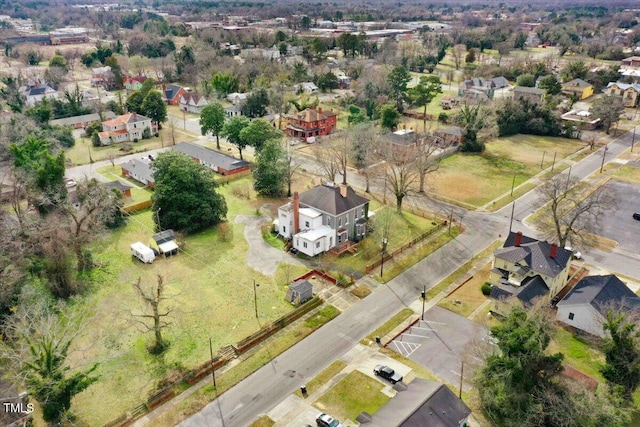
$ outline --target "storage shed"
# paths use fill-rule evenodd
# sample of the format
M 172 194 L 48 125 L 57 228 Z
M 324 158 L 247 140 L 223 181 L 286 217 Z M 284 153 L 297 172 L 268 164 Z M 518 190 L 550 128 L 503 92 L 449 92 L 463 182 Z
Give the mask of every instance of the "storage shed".
M 313 293 L 312 284 L 307 280 L 298 280 L 290 285 L 287 292 L 286 297 L 287 300 L 296 306 L 299 306 L 313 297 Z
M 153 241 L 152 245 L 158 252 L 166 257 L 172 255 L 176 255 L 178 252 L 178 246 L 175 242 L 175 234 L 172 228 L 164 231 L 157 233 L 152 236 Z

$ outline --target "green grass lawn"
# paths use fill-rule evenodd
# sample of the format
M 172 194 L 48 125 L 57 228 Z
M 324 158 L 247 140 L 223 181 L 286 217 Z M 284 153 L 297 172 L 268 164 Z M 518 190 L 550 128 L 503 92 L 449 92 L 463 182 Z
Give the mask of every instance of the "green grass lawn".
M 305 384 L 308 394 L 312 394 L 316 391 L 346 367 L 346 363 L 340 360 L 336 360 L 312 379 L 306 382 Z M 298 388 L 294 394 L 301 398 L 303 397 L 301 392 Z
M 141 186 L 140 182 L 122 176 L 120 166 L 112 166 L 110 165 L 97 169 L 97 172 L 102 175 L 111 180 L 118 180 L 131 186 L 131 197 L 125 197 L 124 201 L 126 206 L 142 202 L 150 199 L 153 192 L 150 188 L 136 188 Z
M 613 175 L 615 178 L 632 183 L 640 183 L 640 168 L 628 165 L 624 165 L 616 170 L 616 171 Z
M 330 414 L 343 421 L 347 419 L 354 420 L 362 412 L 367 412 L 373 414 L 391 399 L 380 391 L 385 386 L 378 381 L 358 371 L 353 371 L 335 385 L 314 403 L 317 408 Z
M 129 154 L 151 150 L 163 147 L 167 147 L 173 143 L 173 136 L 170 129 L 166 126 L 161 132 L 161 136 L 141 140 L 136 143 L 120 143 L 107 146 L 93 147 L 90 138 L 77 138 L 74 146 L 65 151 L 66 159 L 74 165 L 81 165 L 90 163 L 90 160 L 97 161 L 104 160 Z M 180 129 L 176 128 L 175 133 L 176 143 L 186 141 L 194 141 L 194 137 Z M 125 153 L 124 148 L 127 144 L 131 147 L 131 151 Z
M 544 153 L 544 167 L 550 166 L 556 153 L 556 163 L 582 147 L 574 140 L 526 135 L 516 135 L 510 137 L 498 138 L 487 143 L 485 152 L 481 154 L 460 153 L 443 160 L 438 171 L 429 176 L 431 190 L 444 197 L 469 205 L 479 207 L 499 197 L 510 190 L 515 178 L 515 187 L 540 172 Z
M 378 336 L 382 338 L 388 334 L 410 317 L 412 315 L 416 313 L 410 308 L 403 308 L 386 322 L 371 333 L 360 342 L 365 345 L 372 345 L 375 341 L 375 337 Z
M 130 256 L 129 245 L 136 241 L 147 242 L 153 233 L 152 213 L 148 210 L 132 215 L 126 225 L 95 244 L 93 248 L 94 259 L 104 267 L 94 272 L 94 284 L 84 297 L 77 301 L 87 312 L 86 330 L 76 341 L 69 361 L 72 367 L 87 366 L 98 361 L 99 381 L 74 399 L 74 410 L 86 425 L 101 425 L 144 401 L 160 379 L 169 376 L 178 377 L 183 369 L 200 365 L 209 359 L 209 337 L 213 340 L 214 349 L 235 342 L 259 329 L 255 318 L 252 280 L 261 284 L 256 298 L 262 324 L 272 321 L 292 309 L 284 299 L 287 276 L 301 274 L 307 269 L 292 266 L 280 267 L 275 277 L 263 276 L 245 265 L 248 245 L 243 235 L 244 225 L 233 222 L 237 214 L 252 214 L 256 211 L 250 201 L 229 195 L 229 185 L 219 189 L 226 197 L 229 210 L 228 219 L 234 237 L 229 241 L 221 241 L 215 228 L 184 238 L 183 252 L 172 258 L 158 259 L 151 265 L 140 264 Z M 141 313 L 140 302 L 131 285 L 139 278 L 144 286 L 155 284 L 157 274 L 164 276 L 167 295 L 171 296 L 165 307 L 173 309 L 169 317 L 170 324 L 164 333 L 171 345 L 162 357 L 151 357 L 145 349 L 152 337 L 139 329 L 131 313 Z
M 408 243 L 414 239 L 436 227 L 432 220 L 424 218 L 406 211 L 404 211 L 399 215 L 393 207 L 384 207 L 375 211 L 374 230 L 361 244 L 356 254 L 345 254 L 335 260 L 335 268 L 345 274 L 350 274 L 354 272 L 363 273 L 365 266 L 373 262 L 379 258 L 382 247 L 383 224 L 388 220 L 390 225 L 389 229 L 394 231 L 388 237 L 387 251 L 392 252 Z
M 548 349 L 550 353 L 561 352 L 565 355 L 564 362 L 592 377 L 599 382 L 604 382 L 604 378 L 599 371 L 600 366 L 604 363 L 604 355 L 598 350 L 594 348 L 593 344 L 588 343 L 579 337 L 562 328 L 558 327 L 554 338 L 551 342 Z

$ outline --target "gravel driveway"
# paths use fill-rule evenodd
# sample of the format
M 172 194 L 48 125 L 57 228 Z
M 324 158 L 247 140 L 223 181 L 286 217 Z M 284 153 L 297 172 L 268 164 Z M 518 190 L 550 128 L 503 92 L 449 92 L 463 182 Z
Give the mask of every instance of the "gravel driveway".
M 278 262 L 285 262 L 291 264 L 303 266 L 302 262 L 288 253 L 277 249 L 266 243 L 262 237 L 261 230 L 262 225 L 271 222 L 271 218 L 267 215 L 260 216 L 252 215 L 238 215 L 235 219 L 236 223 L 245 224 L 244 235 L 249 244 L 249 250 L 247 262 L 249 266 L 263 274 L 270 276 L 274 275 L 276 271 Z

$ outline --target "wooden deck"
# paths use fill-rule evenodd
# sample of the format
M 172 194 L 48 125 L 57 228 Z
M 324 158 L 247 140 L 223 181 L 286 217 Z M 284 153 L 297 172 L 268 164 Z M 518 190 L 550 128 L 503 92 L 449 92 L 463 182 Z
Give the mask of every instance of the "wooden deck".
M 334 254 L 339 256 L 345 253 L 346 252 L 352 253 L 352 254 L 357 252 L 357 249 L 358 243 L 347 240 L 348 241 L 344 242 L 330 250 L 329 253 Z

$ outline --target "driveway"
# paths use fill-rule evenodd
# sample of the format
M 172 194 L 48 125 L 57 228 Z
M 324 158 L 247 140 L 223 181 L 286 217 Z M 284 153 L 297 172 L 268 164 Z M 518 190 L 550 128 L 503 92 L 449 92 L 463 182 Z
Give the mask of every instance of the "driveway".
M 299 260 L 285 252 L 277 249 L 267 244 L 262 237 L 261 225 L 271 223 L 271 218 L 267 215 L 260 216 L 252 215 L 238 215 L 235 219 L 236 223 L 245 224 L 244 235 L 249 245 L 249 250 L 247 264 L 264 275 L 273 276 L 276 271 L 278 262 L 283 262 L 291 264 L 303 266 L 304 264 Z
M 488 336 L 488 330 L 482 326 L 468 319 L 440 307 L 436 306 L 426 312 L 424 321 L 420 320 L 413 326 L 386 346 L 424 366 L 446 381 L 452 384 L 458 384 L 460 380 L 461 363 L 463 359 L 468 367 L 473 361 L 474 345 Z M 465 375 L 465 378 L 471 378 L 471 375 Z

